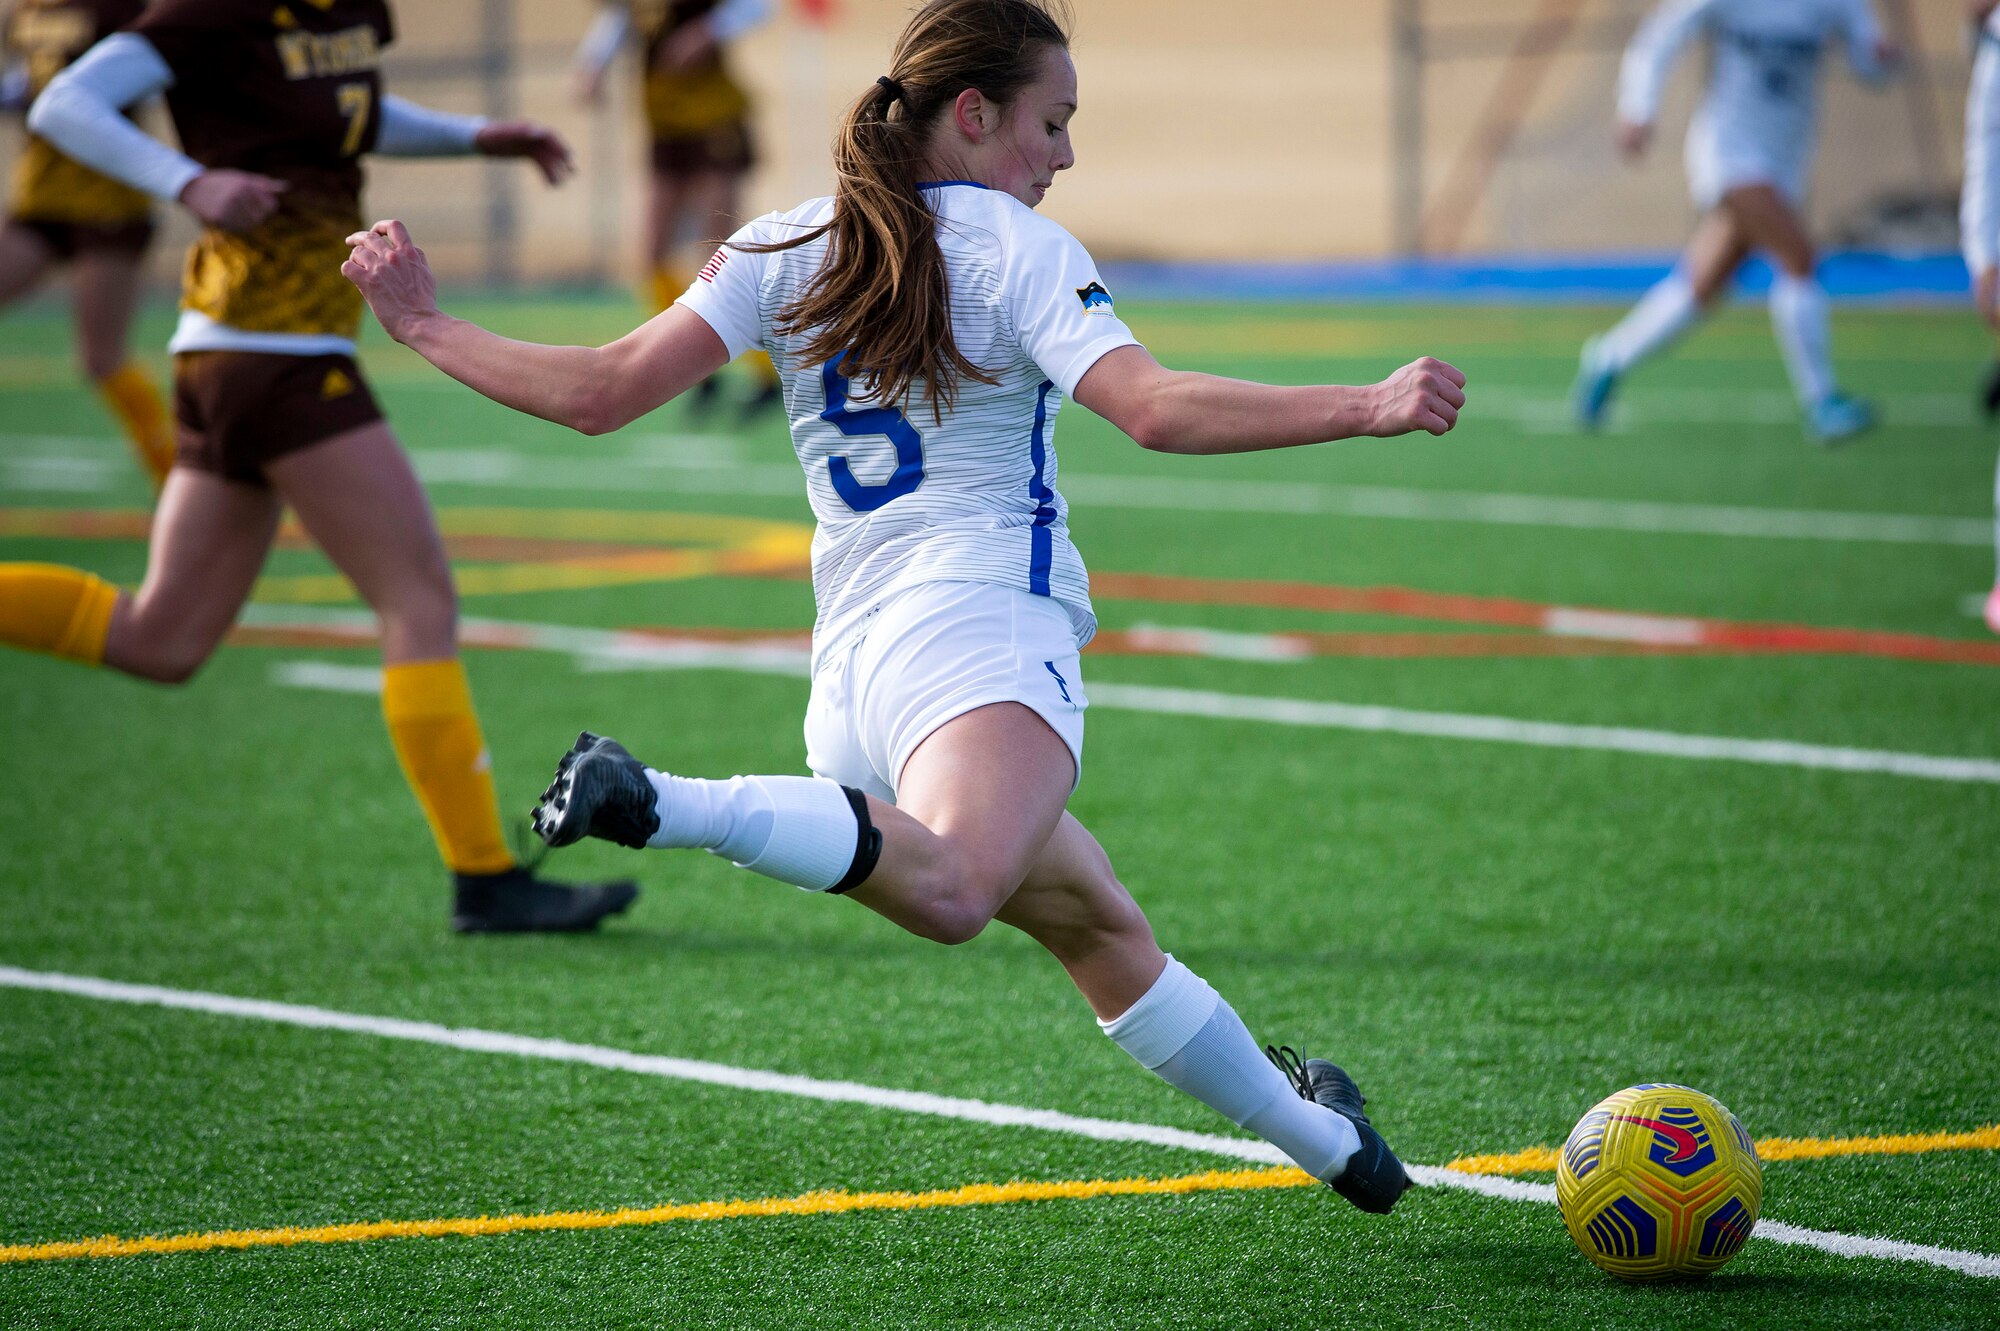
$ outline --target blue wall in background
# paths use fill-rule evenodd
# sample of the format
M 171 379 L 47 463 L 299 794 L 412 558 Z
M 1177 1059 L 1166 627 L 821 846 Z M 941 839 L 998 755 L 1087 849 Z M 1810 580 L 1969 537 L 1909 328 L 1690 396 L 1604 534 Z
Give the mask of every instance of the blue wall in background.
M 1629 302 L 1671 269 L 1674 255 L 1649 254 L 1612 256 L 1521 256 L 1286 264 L 1113 262 L 1101 266 L 1114 295 L 1162 299 L 1379 300 L 1610 303 Z M 1885 304 L 1946 304 L 1968 301 L 1969 280 L 1959 255 L 1898 256 L 1840 252 L 1825 257 L 1821 277 L 1834 299 Z M 1753 259 L 1739 276 L 1738 294 L 1759 296 L 1769 289 L 1770 269 L 1761 259 Z

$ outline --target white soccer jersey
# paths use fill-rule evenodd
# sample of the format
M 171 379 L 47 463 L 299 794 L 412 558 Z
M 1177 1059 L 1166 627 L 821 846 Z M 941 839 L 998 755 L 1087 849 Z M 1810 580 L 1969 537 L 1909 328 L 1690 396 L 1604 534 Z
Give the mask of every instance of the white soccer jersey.
M 1966 111 L 1964 146 L 1964 178 L 1960 212 L 1962 251 L 1969 270 L 1975 276 L 2000 261 L 2000 8 L 1990 12 L 1979 32 Z
M 826 239 L 769 254 L 722 247 L 680 300 L 712 326 L 733 357 L 761 346 L 780 370 L 792 437 L 818 524 L 813 544 L 816 660 L 822 657 L 892 592 L 930 581 L 985 581 L 1056 599 L 1070 614 L 1081 646 L 1095 631 L 1084 564 L 1068 536 L 1065 501 L 1056 488 L 1055 421 L 1066 397 L 1100 356 L 1137 341 L 1122 323 L 1087 251 L 1061 227 L 1005 194 L 962 181 L 923 187 L 939 219 L 937 233 L 945 261 L 953 330 L 960 352 L 998 382 L 961 381 L 956 406 L 935 422 L 919 391 L 903 411 L 874 403 L 832 363 L 806 366 L 800 355 L 810 333 L 780 333 L 773 325 L 825 260 Z M 731 244 L 788 240 L 829 220 L 833 201 L 823 198 L 749 222 Z
M 1796 201 L 1802 197 L 1814 145 L 1819 61 L 1828 42 L 1841 41 L 1856 75 L 1874 82 L 1886 73 L 1875 56 L 1880 30 L 1869 0 L 1671 0 L 1654 11 L 1636 32 L 1620 66 L 1619 113 L 1625 121 L 1650 124 L 1656 119 L 1664 84 L 1676 56 L 1697 32 L 1709 38 L 1712 56 L 1707 88 L 1689 127 L 1686 154 L 1690 186 L 1698 204 L 1711 207 L 1728 188 L 1755 183 L 1771 184 Z

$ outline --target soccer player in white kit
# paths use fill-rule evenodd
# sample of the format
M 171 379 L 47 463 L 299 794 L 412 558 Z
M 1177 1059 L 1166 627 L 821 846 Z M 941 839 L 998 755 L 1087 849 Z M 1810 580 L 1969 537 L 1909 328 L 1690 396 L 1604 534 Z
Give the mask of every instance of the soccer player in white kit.
M 1887 77 L 1899 54 L 1882 36 L 1868 0 L 1667 0 L 1642 23 L 1625 53 L 1619 80 L 1618 141 L 1628 158 L 1640 158 L 1650 142 L 1666 78 L 1678 54 L 1697 33 L 1709 39 L 1711 59 L 1707 88 L 1690 122 L 1684 154 L 1691 195 L 1702 216 L 1680 262 L 1612 330 L 1586 343 L 1572 400 L 1579 426 L 1596 429 L 1622 376 L 1672 343 L 1724 294 L 1734 274 L 1754 250 L 1763 250 L 1774 265 L 1770 312 L 1807 431 L 1821 443 L 1835 443 L 1867 429 L 1874 420 L 1869 405 L 1839 392 L 1832 369 L 1827 295 L 1817 280 L 1815 250 L 1800 215 L 1815 138 L 1819 60 L 1826 45 L 1838 42 L 1858 76 L 1873 83 Z
M 1964 142 L 1964 178 L 1960 212 L 1962 252 L 1972 280 L 1975 306 L 1990 326 L 2000 333 L 2000 5 L 1994 0 L 1983 0 L 1971 7 L 1977 45 L 1967 103 Z M 2000 635 L 2000 573 L 1996 573 L 1996 582 L 1984 605 L 1984 621 L 1993 632 Z M 1990 416 L 2000 405 L 2000 363 L 1990 371 L 1983 401 Z M 2000 474 L 1996 474 L 1996 558 L 2000 558 Z
M 705 848 L 755 872 L 816 892 L 844 893 L 912 932 L 943 943 L 966 943 L 995 918 L 1030 933 L 1062 963 L 1110 1037 L 1144 1066 L 1267 1141 L 1364 1210 L 1386 1213 L 1409 1184 L 1404 1169 L 1369 1122 L 1353 1080 L 1330 1062 L 1260 1048 L 1232 1007 L 1188 967 L 1164 953 L 1097 842 L 1064 808 L 1080 776 L 1085 692 L 1078 654 L 1095 629 L 1084 565 L 1069 538 L 1052 433 L 1070 396 L 1153 450 L 1215 454 L 1453 427 L 1463 401 L 1463 375 L 1427 357 L 1368 387 L 1275 387 L 1166 370 L 1132 337 L 1084 247 L 1033 209 L 1072 157 L 1068 128 L 1078 88 L 1063 24 L 1045 0 L 933 0 L 910 20 L 885 75 L 850 107 L 835 146 L 838 194 L 751 222 L 717 253 L 676 306 L 606 348 L 548 347 L 509 341 L 440 313 L 423 255 L 395 221 L 356 235 L 346 268 L 390 333 L 454 377 L 505 404 L 595 434 L 656 408 L 752 346 L 769 350 L 782 374 L 794 442 L 819 524 L 812 553 L 817 614 L 806 741 L 814 775 L 687 779 L 646 768 L 612 741 L 582 735 L 536 810 L 536 829 L 555 846 L 593 835 L 634 847 Z

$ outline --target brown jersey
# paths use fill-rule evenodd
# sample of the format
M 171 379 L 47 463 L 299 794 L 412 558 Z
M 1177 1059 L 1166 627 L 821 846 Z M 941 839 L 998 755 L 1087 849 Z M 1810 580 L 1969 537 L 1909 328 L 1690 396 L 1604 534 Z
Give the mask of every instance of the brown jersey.
M 363 307 L 359 293 L 338 271 L 349 252 L 343 237 L 360 227 L 361 155 L 373 146 L 379 126 L 380 53 L 393 39 L 393 26 L 385 0 L 157 0 L 131 28 L 156 48 L 175 78 L 166 100 L 185 153 L 205 167 L 249 171 L 281 179 L 288 185 L 273 215 L 247 235 L 207 229 L 189 252 L 183 276 L 183 305 L 231 327 L 253 331 L 355 336 Z
M 671 36 L 686 24 L 704 18 L 716 8 L 719 0 L 631 0 L 630 9 L 642 46 L 645 104 L 650 130 L 657 141 L 702 136 L 746 117 L 750 101 L 718 52 L 684 70 L 665 72 L 660 67 L 662 51 Z
M 22 220 L 110 227 L 147 218 L 151 201 L 144 194 L 72 161 L 37 136 L 27 135 L 13 173 L 8 214 Z M 4 16 L 4 48 L 25 62 L 29 97 L 38 96 L 56 74 L 104 37 L 139 16 L 145 0 L 15 0 Z

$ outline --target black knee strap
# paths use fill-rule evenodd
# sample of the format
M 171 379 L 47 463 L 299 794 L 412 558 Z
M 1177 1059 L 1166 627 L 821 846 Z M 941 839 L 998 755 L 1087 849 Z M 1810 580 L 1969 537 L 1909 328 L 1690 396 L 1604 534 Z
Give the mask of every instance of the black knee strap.
M 859 790 L 843 786 L 843 790 L 857 819 L 857 844 L 853 862 L 842 879 L 827 891 L 832 894 L 843 894 L 866 881 L 876 866 L 882 852 L 882 834 L 873 824 L 868 812 L 867 797 Z

